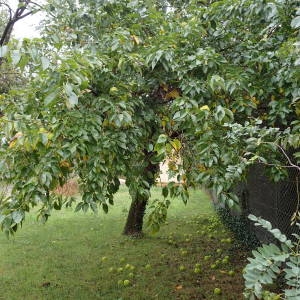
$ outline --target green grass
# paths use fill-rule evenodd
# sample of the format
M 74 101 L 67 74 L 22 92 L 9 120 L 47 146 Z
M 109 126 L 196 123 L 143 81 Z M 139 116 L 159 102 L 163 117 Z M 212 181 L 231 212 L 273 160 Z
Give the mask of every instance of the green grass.
M 152 235 L 146 228 L 144 239 L 133 239 L 121 235 L 130 202 L 126 188 L 122 187 L 116 197 L 115 206 L 111 208 L 108 214 L 101 212 L 97 215 L 90 213 L 74 213 L 72 209 L 66 209 L 54 213 L 45 225 L 38 223 L 34 214 L 29 214 L 23 227 L 14 238 L 7 240 L 4 235 L 0 235 L 0 299 L 10 300 L 19 299 L 100 299 L 108 300 L 130 299 L 241 299 L 243 285 L 241 273 L 244 262 L 243 253 L 233 251 L 233 244 L 223 239 L 230 237 L 215 216 L 207 195 L 200 191 L 193 191 L 186 207 L 179 199 L 172 200 L 167 222 L 156 235 Z M 152 190 L 153 198 L 160 196 L 159 187 Z M 215 287 L 221 288 L 222 293 L 219 297 L 213 293 Z M 201 273 L 194 273 L 196 263 L 200 264 Z M 229 256 L 229 262 L 218 262 L 227 255 Z M 123 285 L 124 279 L 130 281 L 129 287 Z M 236 271 L 233 276 L 227 275 L 230 270 Z M 215 269 L 210 267 L 218 261 Z M 221 252 L 216 248 L 221 248 Z

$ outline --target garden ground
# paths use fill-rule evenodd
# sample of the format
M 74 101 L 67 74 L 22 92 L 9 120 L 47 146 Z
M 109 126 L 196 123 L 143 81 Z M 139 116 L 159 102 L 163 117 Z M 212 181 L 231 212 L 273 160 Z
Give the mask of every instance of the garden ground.
M 4 235 L 0 235 L 0 299 L 6 300 L 23 299 L 101 299 L 105 300 L 130 299 L 136 300 L 151 299 L 242 299 L 243 284 L 242 270 L 246 263 L 246 253 L 239 248 L 228 231 L 222 225 L 213 211 L 209 198 L 203 191 L 191 191 L 191 198 L 186 207 L 179 199 L 172 200 L 167 223 L 163 225 L 159 233 L 152 235 L 146 227 L 144 239 L 133 239 L 121 235 L 130 202 L 126 187 L 122 186 L 116 197 L 116 203 L 106 216 L 102 211 L 97 215 L 90 213 L 74 213 L 71 208 L 53 213 L 48 222 L 44 225 L 37 222 L 35 214 L 29 214 L 23 227 L 14 238 L 7 240 Z M 152 199 L 160 196 L 160 189 L 156 188 L 152 190 Z

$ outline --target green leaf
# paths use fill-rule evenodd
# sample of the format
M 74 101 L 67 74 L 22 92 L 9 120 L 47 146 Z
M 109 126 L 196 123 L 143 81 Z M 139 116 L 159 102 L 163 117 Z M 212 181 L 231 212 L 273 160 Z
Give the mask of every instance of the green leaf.
M 42 69 L 45 70 L 49 67 L 50 63 L 49 59 L 43 56 L 42 58 L 41 56 Z
M 44 102 L 46 106 L 47 106 L 52 103 L 53 100 L 57 97 L 58 93 L 58 91 L 54 91 L 52 92 L 45 97 Z
M 19 50 L 13 50 L 11 56 L 13 65 L 17 65 L 19 62 L 21 58 L 21 54 Z
M 105 213 L 108 213 L 108 205 L 106 203 L 102 203 L 102 208 Z
M 78 97 L 73 91 L 73 86 L 71 84 L 67 83 L 66 83 L 64 87 L 65 92 L 68 98 L 68 107 L 72 108 L 76 105 L 78 104 Z
M 22 211 L 13 211 L 11 215 L 12 215 L 12 217 L 13 221 L 17 224 L 21 222 L 24 218 L 24 212 Z
M 5 45 L 1 47 L 0 48 L 0 57 L 5 57 L 8 51 L 8 47 L 9 46 Z
M 217 121 L 221 122 L 224 118 L 226 114 L 224 108 L 221 106 L 219 104 L 216 108 L 215 115 L 216 122 Z
M 164 144 L 167 140 L 167 136 L 164 134 L 162 134 L 158 137 L 157 144 Z
M 175 151 L 179 151 L 180 150 L 182 146 L 180 140 L 176 139 L 175 139 L 171 141 L 170 142 L 170 143 L 174 149 Z
M 168 195 L 168 188 L 167 187 L 163 187 L 162 190 L 162 194 L 164 197 L 165 199 Z
M 225 82 L 223 78 L 221 76 L 217 75 L 213 75 L 210 80 L 209 84 L 210 88 L 214 91 L 225 90 Z
M 299 28 L 300 26 L 300 16 L 298 16 L 294 18 L 291 22 L 291 27 L 294 28 Z

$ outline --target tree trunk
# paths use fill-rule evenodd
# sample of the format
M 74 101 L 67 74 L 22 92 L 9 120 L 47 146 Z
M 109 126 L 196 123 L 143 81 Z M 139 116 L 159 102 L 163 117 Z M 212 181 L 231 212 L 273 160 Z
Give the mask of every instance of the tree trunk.
M 148 201 L 147 200 L 139 199 L 135 199 L 134 201 L 133 199 L 129 211 L 123 233 L 125 235 L 135 236 L 137 237 L 142 236 L 143 222 L 143 218 L 145 213 L 146 207 Z
M 141 237 L 143 234 L 142 230 L 143 228 L 143 220 L 146 208 L 148 201 L 148 197 L 142 196 L 136 190 L 132 195 L 132 201 L 125 226 L 123 232 L 124 235 L 128 235 L 137 237 Z M 144 160 L 146 161 L 146 165 L 141 174 L 139 174 L 142 179 L 147 182 L 149 186 L 145 187 L 141 182 L 140 184 L 140 189 L 145 189 L 149 191 L 155 182 L 156 175 L 159 170 L 159 164 L 152 164 L 151 159 L 154 154 L 145 150 L 144 153 L 145 155 Z

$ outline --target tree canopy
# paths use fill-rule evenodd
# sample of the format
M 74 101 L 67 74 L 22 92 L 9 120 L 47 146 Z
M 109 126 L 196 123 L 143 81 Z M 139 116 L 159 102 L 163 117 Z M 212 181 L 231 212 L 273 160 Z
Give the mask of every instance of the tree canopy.
M 51 192 L 59 185 L 64 184 L 72 175 L 79 178 L 82 200 L 76 205 L 76 210 L 97 210 L 100 205 L 107 212 L 120 183 L 119 178 L 124 176 L 134 203 L 143 203 L 142 216 L 150 194 L 150 188 L 158 174 L 158 164 L 168 157 L 170 173 L 176 175 L 181 185 L 171 183 L 162 190 L 164 200 L 158 202 L 150 216 L 152 226 L 157 229 L 168 205 L 167 197 L 178 195 L 186 202 L 188 198 L 188 187 L 203 185 L 215 190 L 219 200 L 231 206 L 238 202 L 237 196 L 231 192 L 232 186 L 243 178 L 249 166 L 258 161 L 270 164 L 269 172 L 275 180 L 280 180 L 287 171 L 279 166 L 280 154 L 274 143 L 286 149 L 299 148 L 300 141 L 299 100 L 300 95 L 299 24 L 295 2 L 287 0 L 183 1 L 141 1 L 133 0 L 111 1 L 68 1 L 49 0 L 45 8 L 48 13 L 42 37 L 31 41 L 26 39 L 17 47 L 4 47 L 1 51 L 8 61 L 28 75 L 29 87 L 12 90 L 1 97 L 1 108 L 6 114 L 1 119 L 3 133 L 11 142 L 1 148 L 1 178 L 12 186 L 11 194 L 0 201 L 0 220 L 2 230 L 8 234 L 14 232 L 25 218 L 25 213 L 33 206 L 40 205 L 40 217 L 45 221 L 51 214 L 51 210 L 72 204 L 73 199 L 64 199 Z M 297 151 L 294 159 L 300 159 Z

